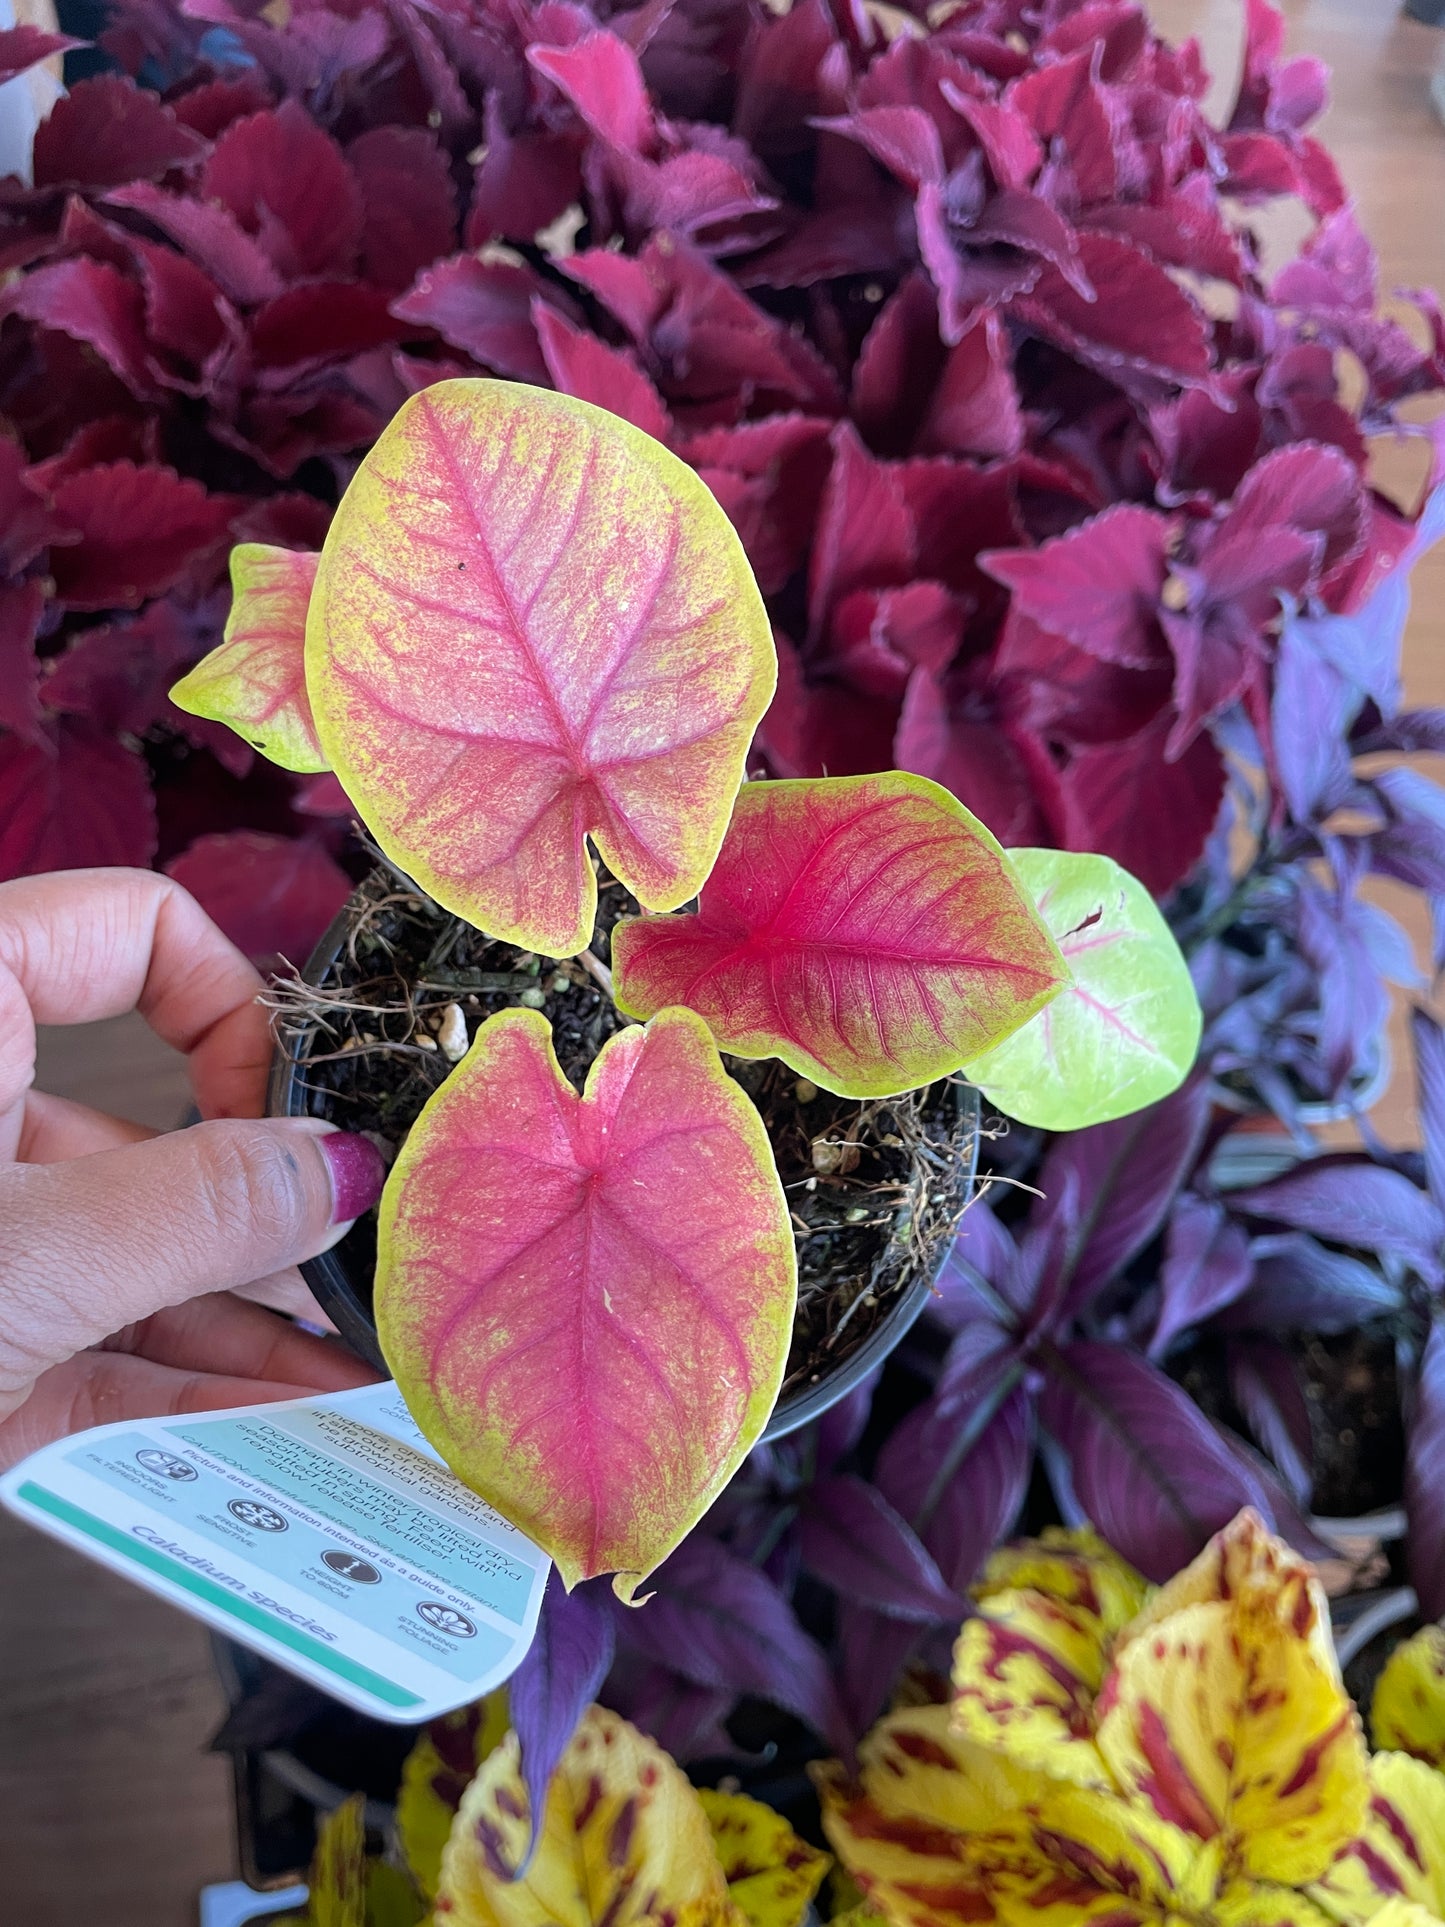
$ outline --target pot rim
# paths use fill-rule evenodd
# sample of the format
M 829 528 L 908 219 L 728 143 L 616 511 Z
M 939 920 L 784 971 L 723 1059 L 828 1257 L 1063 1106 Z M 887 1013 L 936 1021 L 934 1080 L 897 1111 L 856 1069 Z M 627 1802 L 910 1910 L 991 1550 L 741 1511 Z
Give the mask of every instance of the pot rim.
M 822 1416 L 884 1362 L 913 1326 L 934 1293 L 935 1280 L 947 1257 L 946 1246 L 936 1266 L 913 1277 L 866 1339 L 837 1368 L 816 1383 L 779 1400 L 758 1443 L 774 1443 Z M 306 1285 L 348 1344 L 379 1371 L 387 1372 L 372 1318 L 357 1296 L 347 1267 L 333 1248 L 299 1264 Z M 278 1041 L 272 1059 L 266 1107 L 269 1116 L 308 1115 L 298 1100 L 303 1064 L 288 1057 Z M 304 982 L 315 985 L 334 962 L 349 934 L 356 895 L 354 891 L 319 939 L 300 974 Z M 981 1101 L 974 1086 L 956 1085 L 961 1116 L 967 1112 L 971 1124 L 965 1186 L 968 1203 L 976 1196 L 981 1140 Z

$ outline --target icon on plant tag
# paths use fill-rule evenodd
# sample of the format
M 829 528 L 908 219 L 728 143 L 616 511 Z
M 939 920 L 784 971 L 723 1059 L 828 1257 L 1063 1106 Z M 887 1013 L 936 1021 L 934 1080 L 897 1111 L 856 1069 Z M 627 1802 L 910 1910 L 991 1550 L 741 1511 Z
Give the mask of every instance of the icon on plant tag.
M 458 1638 L 473 1638 L 477 1629 L 465 1615 L 439 1602 L 426 1601 L 419 1604 L 416 1609 L 419 1616 L 436 1630 Z
M 146 1470 L 176 1482 L 192 1482 L 199 1476 L 195 1468 L 186 1461 L 172 1454 L 158 1450 L 143 1450 L 136 1454 L 136 1461 Z
M 234 1500 L 227 1503 L 227 1510 L 239 1521 L 257 1530 L 270 1533 L 288 1531 L 288 1521 L 273 1509 L 250 1500 Z

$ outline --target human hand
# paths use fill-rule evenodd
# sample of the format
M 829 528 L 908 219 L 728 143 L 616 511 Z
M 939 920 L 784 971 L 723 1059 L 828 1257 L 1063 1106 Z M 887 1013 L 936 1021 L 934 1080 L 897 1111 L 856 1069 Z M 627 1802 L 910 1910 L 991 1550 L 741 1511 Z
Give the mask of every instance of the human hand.
M 376 1374 L 337 1343 L 310 1334 L 236 1292 L 309 1303 L 292 1265 L 332 1245 L 381 1192 L 382 1160 L 369 1141 L 311 1119 L 261 1119 L 271 1041 L 256 972 L 180 886 L 152 872 L 110 869 L 70 872 L 0 883 L 0 1469 L 56 1437 L 99 1423 L 302 1396 L 371 1382 Z M 79 1023 L 134 1009 L 167 1042 L 185 1053 L 202 1124 L 163 1135 L 33 1090 L 37 1024 Z

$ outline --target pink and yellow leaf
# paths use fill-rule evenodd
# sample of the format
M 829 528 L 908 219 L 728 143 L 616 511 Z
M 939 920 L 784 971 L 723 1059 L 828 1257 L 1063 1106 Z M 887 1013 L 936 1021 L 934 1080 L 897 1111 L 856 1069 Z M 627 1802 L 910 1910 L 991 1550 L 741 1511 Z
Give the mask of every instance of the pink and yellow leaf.
M 858 1098 L 895 1094 L 949 1074 L 1026 1023 L 1067 981 L 1067 967 L 1002 850 L 987 829 L 942 787 L 922 777 L 893 772 L 872 776 L 748 784 L 739 794 L 726 838 L 694 914 L 629 920 L 613 932 L 618 1005 L 638 1017 L 678 1003 L 699 1012 L 724 1050 L 746 1058 L 775 1056 L 830 1091 Z
M 1058 943 L 1072 978 L 1060 996 L 1001 1044 L 967 1066 L 968 1076 L 1006 1115 L 1050 1131 L 1079 1129 L 1122 1117 L 1163 1099 L 1180 1085 L 1194 1064 L 1201 1032 L 1201 1009 L 1184 956 L 1147 889 L 1109 857 L 1041 849 L 1012 850 L 1011 862 Z
M 507 382 L 460 380 L 437 383 L 404 404 L 361 465 L 330 526 L 307 625 L 307 678 L 321 740 L 341 781 L 383 849 L 443 905 L 500 938 L 555 956 L 576 953 L 590 941 L 597 897 L 587 838 L 644 905 L 667 911 L 694 895 L 709 872 L 725 831 L 753 731 L 772 697 L 777 667 L 768 619 L 737 534 L 694 471 L 629 423 L 584 401 Z
M 762 1431 L 777 1395 L 791 1333 L 796 1287 L 795 1249 L 785 1201 L 762 1119 L 723 1068 L 702 1020 L 680 1009 L 616 1034 L 593 1064 L 582 1098 L 562 1075 L 541 1013 L 513 1009 L 483 1024 L 468 1055 L 424 1109 L 390 1175 L 382 1203 L 375 1301 L 381 1345 L 416 1421 L 454 1471 L 550 1553 L 566 1583 L 610 1571 L 623 1598 L 672 1549 L 721 1490 Z
M 247 542 L 231 551 L 232 604 L 221 644 L 192 669 L 170 691 L 171 700 L 185 712 L 225 724 L 275 764 L 298 773 L 322 773 L 331 767 L 318 739 L 306 683 L 304 658 L 307 612 L 320 558 L 316 555 Z

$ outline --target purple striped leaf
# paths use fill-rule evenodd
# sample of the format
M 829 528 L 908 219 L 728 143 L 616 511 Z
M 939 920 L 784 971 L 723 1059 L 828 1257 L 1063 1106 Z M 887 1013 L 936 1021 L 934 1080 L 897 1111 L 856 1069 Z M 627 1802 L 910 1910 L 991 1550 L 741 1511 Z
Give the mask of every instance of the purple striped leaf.
M 1422 1615 L 1429 1621 L 1445 1615 L 1445 1325 L 1433 1324 L 1422 1355 L 1410 1421 L 1405 1480 L 1405 1502 L 1410 1528 L 1408 1546 L 1410 1579 L 1419 1597 Z
M 892 1617 L 924 1623 L 959 1619 L 965 1610 L 964 1601 L 945 1583 L 936 1563 L 903 1518 L 876 1488 L 853 1475 L 839 1475 L 818 1481 L 809 1492 L 799 1519 L 799 1543 L 804 1566 L 843 1596 Z
M 1221 1203 L 1184 1193 L 1177 1202 L 1170 1222 L 1160 1274 L 1161 1303 L 1148 1355 L 1157 1360 L 1165 1355 L 1174 1339 L 1238 1299 L 1250 1282 L 1254 1268 L 1249 1243 L 1244 1231 L 1228 1217 Z
M 1445 1236 L 1445 1217 L 1430 1197 L 1398 1172 L 1348 1156 L 1313 1159 L 1266 1185 L 1229 1194 L 1231 1209 L 1277 1222 L 1339 1244 L 1398 1257 L 1414 1266 L 1429 1282 L 1440 1279 L 1440 1248 Z
M 699 1687 L 760 1697 L 795 1715 L 835 1748 L 847 1745 L 849 1734 L 823 1652 L 799 1624 L 786 1598 L 766 1575 L 712 1539 L 696 1531 L 654 1573 L 655 1590 L 639 1612 L 625 1612 L 619 1623 L 625 1641 Z
M 1190 1562 L 1210 1538 L 1246 1506 L 1254 1505 L 1272 1524 L 1274 1510 L 1263 1482 L 1232 1452 L 1190 1397 L 1141 1355 L 1117 1345 L 1081 1341 L 1065 1348 L 1053 1359 L 1040 1405 L 1040 1420 L 1068 1456 L 1071 1485 L 1082 1511 L 1108 1543 L 1149 1578 L 1162 1582 Z
M 533 1815 L 544 1811 L 547 1787 L 585 1709 L 595 1699 L 612 1663 L 615 1641 L 612 1618 L 606 1602 L 591 1587 L 580 1587 L 567 1594 L 556 1569 L 550 1573 L 534 1640 L 509 1684 L 510 1719 L 520 1742 L 522 1771 Z M 528 1858 L 537 1843 L 535 1831 Z
M 1248 1289 L 1219 1315 L 1217 1323 L 1226 1330 L 1311 1331 L 1327 1335 L 1347 1330 L 1369 1318 L 1399 1309 L 1401 1293 L 1376 1269 L 1358 1258 L 1330 1249 L 1304 1233 L 1290 1231 L 1253 1240 L 1254 1274 Z

